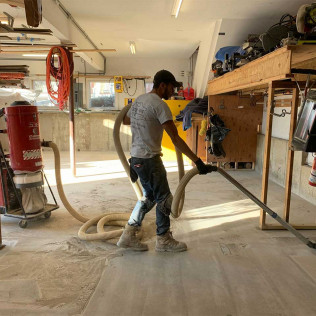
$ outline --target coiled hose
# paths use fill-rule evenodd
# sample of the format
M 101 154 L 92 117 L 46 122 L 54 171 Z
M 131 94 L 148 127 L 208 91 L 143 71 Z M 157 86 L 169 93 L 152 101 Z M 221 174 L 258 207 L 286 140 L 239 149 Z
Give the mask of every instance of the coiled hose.
M 78 233 L 78 237 L 83 240 L 106 240 L 114 238 L 120 236 L 122 232 L 122 229 L 112 231 L 104 232 L 104 225 L 111 226 L 124 226 L 129 217 L 129 213 L 120 213 L 102 214 L 95 217 L 91 219 L 85 217 L 79 214 L 71 205 L 67 199 L 63 189 L 61 178 L 60 167 L 60 154 L 57 146 L 55 143 L 48 141 L 50 142 L 42 142 L 42 147 L 48 147 L 52 148 L 54 154 L 55 164 L 55 175 L 58 193 L 63 204 L 69 213 L 75 218 L 79 221 L 85 223 L 80 229 Z M 97 233 L 93 233 L 89 234 L 86 233 L 89 228 L 100 221 L 102 223 L 102 227 L 99 223 L 97 226 Z
M 50 141 L 42 141 L 42 147 L 49 147 L 53 150 L 55 163 L 55 175 L 58 193 L 64 206 L 71 215 L 79 221 L 85 223 L 80 229 L 78 233 L 78 237 L 83 240 L 106 240 L 118 237 L 121 235 L 123 230 L 121 228 L 113 231 L 104 231 L 104 226 L 115 226 L 124 227 L 130 216 L 130 213 L 118 213 L 102 214 L 90 219 L 79 214 L 71 205 L 67 199 L 63 189 L 60 170 L 60 154 L 57 145 Z M 119 114 L 115 122 L 113 133 L 114 143 L 120 160 L 130 180 L 130 168 L 122 147 L 120 139 L 120 128 L 124 117 L 131 105 L 125 107 Z M 184 192 L 181 192 L 177 189 L 175 197 L 177 201 L 177 206 L 173 208 L 172 216 L 177 218 L 181 213 L 184 202 Z M 184 175 L 184 167 L 182 153 L 176 149 L 178 167 L 179 169 L 179 182 Z M 143 195 L 141 187 L 138 181 L 134 183 L 132 181 L 131 183 L 138 199 L 141 199 Z M 92 225 L 97 225 L 97 233 L 87 233 L 87 231 Z

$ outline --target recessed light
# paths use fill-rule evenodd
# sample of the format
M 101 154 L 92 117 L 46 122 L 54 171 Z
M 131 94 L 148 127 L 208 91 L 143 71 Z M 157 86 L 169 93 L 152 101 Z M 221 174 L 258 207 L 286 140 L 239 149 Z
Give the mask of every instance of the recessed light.
M 171 14 L 171 16 L 175 16 L 173 17 L 177 18 L 181 7 L 182 3 L 183 0 L 174 0 L 174 3 L 173 8 Z
M 129 42 L 130 46 L 130 49 L 132 54 L 136 54 L 136 47 L 135 42 L 131 41 Z

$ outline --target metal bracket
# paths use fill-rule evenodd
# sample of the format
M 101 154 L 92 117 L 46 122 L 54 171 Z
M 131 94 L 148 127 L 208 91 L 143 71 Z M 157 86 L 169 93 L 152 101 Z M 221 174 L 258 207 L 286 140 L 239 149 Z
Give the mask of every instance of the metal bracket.
M 286 109 L 282 109 L 282 113 L 280 114 L 278 114 L 274 113 L 275 105 L 276 100 L 275 102 L 274 100 L 271 108 L 271 112 L 270 114 L 274 116 L 281 117 L 285 117 L 285 115 L 291 115 L 291 112 L 287 112 Z
M 271 113 L 273 115 L 279 117 L 285 117 L 285 115 L 291 115 L 291 112 L 288 112 L 284 109 L 283 109 L 281 114 Z

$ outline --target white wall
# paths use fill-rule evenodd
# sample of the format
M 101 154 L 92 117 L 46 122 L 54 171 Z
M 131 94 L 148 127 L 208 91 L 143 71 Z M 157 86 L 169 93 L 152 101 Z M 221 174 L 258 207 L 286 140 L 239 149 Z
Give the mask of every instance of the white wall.
M 273 117 L 272 132 L 272 137 L 280 139 L 288 140 L 289 138 L 290 124 L 291 115 L 285 115 L 285 117 L 279 117 L 275 116 Z M 264 103 L 263 111 L 262 124 L 262 129 L 261 134 L 265 135 L 266 127 L 266 113 L 267 99 L 265 96 Z M 281 114 L 283 109 L 290 113 L 291 109 L 288 107 L 276 107 L 273 111 L 277 114 Z M 308 153 L 306 159 L 306 164 L 310 165 L 311 166 L 313 162 L 313 157 L 312 153 Z M 282 96 L 282 100 L 288 99 L 292 100 L 292 96 Z M 300 107 L 299 106 L 298 113 L 300 109 Z
M 280 117 L 274 116 L 273 118 L 272 133 L 272 137 L 274 137 L 287 140 L 289 139 L 290 123 L 290 115 L 285 115 L 285 117 Z M 262 126 L 262 134 L 265 134 L 266 126 L 266 117 L 267 99 L 265 96 L 264 103 L 263 111 Z M 282 108 L 280 107 L 276 107 L 274 111 L 277 114 L 281 114 L 284 108 L 287 112 L 291 111 L 290 107 L 286 107 Z M 288 97 L 283 97 L 283 99 L 290 99 L 291 101 L 292 96 L 286 96 Z
M 152 82 L 156 72 L 162 69 L 168 70 L 174 74 L 176 80 L 183 82 L 184 86 L 186 86 L 188 81 L 186 74 L 189 69 L 189 60 L 185 59 L 163 58 L 159 59 L 147 58 L 138 58 L 133 56 L 129 58 L 107 58 L 106 67 L 106 75 L 141 76 L 148 76 L 152 77 L 145 82 Z M 134 98 L 145 92 L 143 81 L 137 80 L 137 89 L 135 95 L 131 96 L 125 93 L 118 94 L 116 100 L 118 103 L 119 109 L 123 108 L 125 98 Z M 136 80 L 128 81 L 130 85 L 129 93 L 133 94 L 136 87 Z M 88 91 L 88 81 L 82 78 L 79 82 L 83 82 L 86 87 L 86 91 Z M 88 97 L 87 95 L 83 97 L 87 104 Z M 185 76 L 181 75 L 182 70 L 185 74 Z M 82 71 L 82 64 L 81 67 L 81 72 Z

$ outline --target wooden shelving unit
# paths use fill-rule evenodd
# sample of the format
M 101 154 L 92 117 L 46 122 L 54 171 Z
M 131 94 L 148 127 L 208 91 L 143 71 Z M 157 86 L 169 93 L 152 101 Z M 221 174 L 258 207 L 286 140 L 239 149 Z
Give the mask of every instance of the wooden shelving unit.
M 299 91 L 297 84 L 294 80 L 298 81 L 298 84 L 304 84 L 308 75 L 296 74 L 292 73 L 293 69 L 311 69 L 316 70 L 316 46 L 312 45 L 303 45 L 301 46 L 286 46 L 249 63 L 240 68 L 208 82 L 208 94 L 210 99 L 216 97 L 226 99 L 231 96 L 226 93 L 238 95 L 239 92 L 247 93 L 255 91 L 266 91 L 268 94 L 268 98 L 266 118 L 265 145 L 262 180 L 262 184 L 261 201 L 266 204 L 268 199 L 268 190 L 269 168 L 273 117 L 274 98 L 277 91 L 287 89 L 293 91 L 292 95 L 291 110 L 291 119 L 288 150 L 284 210 L 283 217 L 288 223 L 290 220 L 290 214 L 291 194 L 294 153 L 290 147 L 296 124 L 297 112 L 299 105 Z M 260 220 L 260 229 L 283 229 L 278 225 L 270 225 L 266 224 L 266 213 L 261 209 Z M 316 229 L 316 225 L 300 225 L 292 224 L 292 226 L 298 229 Z M 248 109 L 249 113 L 252 113 L 253 109 Z M 313 80 L 316 76 L 310 76 Z M 235 132 L 238 133 L 238 128 Z

